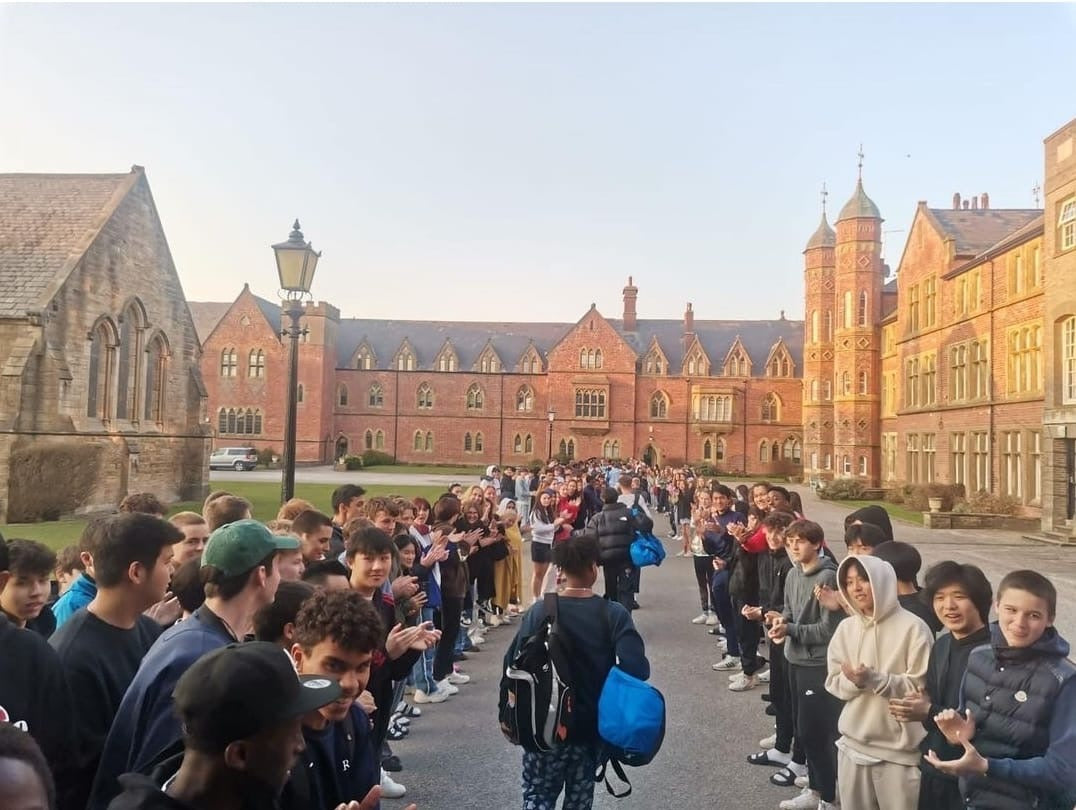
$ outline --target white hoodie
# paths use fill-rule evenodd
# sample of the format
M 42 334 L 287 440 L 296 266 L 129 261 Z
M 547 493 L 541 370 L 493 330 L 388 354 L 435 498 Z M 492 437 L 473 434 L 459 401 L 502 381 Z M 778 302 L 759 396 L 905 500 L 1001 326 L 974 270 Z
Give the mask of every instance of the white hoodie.
M 888 699 L 907 696 L 924 685 L 934 635 L 921 619 L 898 605 L 896 573 L 888 562 L 869 556 L 847 557 L 839 566 L 837 579 L 841 595 L 851 615 L 839 624 L 828 646 L 826 689 L 845 702 L 838 725 L 842 737 L 839 745 L 874 759 L 914 766 L 920 761 L 918 745 L 926 733 L 920 722 L 900 723 L 888 711 Z M 857 560 L 867 574 L 873 592 L 874 608 L 870 615 L 863 614 L 849 598 L 844 584 L 848 567 Z M 842 673 L 842 661 L 854 668 L 861 664 L 872 670 L 866 688 L 859 688 Z

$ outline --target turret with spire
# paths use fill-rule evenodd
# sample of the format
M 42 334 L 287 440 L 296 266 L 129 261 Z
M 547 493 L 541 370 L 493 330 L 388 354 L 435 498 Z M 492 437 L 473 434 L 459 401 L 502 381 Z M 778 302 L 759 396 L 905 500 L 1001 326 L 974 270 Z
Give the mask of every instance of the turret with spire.
M 831 477 L 833 472 L 833 334 L 836 309 L 835 286 L 835 257 L 836 235 L 828 221 L 826 207 L 828 192 L 824 183 L 821 192 L 821 222 L 804 249 L 805 273 L 805 317 L 803 389 L 804 447 L 803 462 L 806 473 L 813 477 Z

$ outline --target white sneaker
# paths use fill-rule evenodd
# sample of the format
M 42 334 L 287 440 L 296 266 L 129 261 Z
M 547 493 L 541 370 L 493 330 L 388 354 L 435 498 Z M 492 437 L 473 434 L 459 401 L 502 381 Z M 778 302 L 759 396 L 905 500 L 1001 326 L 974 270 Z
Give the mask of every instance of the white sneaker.
M 754 675 L 748 675 L 741 673 L 738 677 L 729 684 L 728 690 L 738 692 L 749 691 L 758 685 L 758 678 Z
M 443 691 L 449 696 L 458 694 L 459 690 L 457 686 L 453 685 L 447 677 L 441 681 L 437 683 L 437 688 L 439 692 Z
M 400 798 L 406 795 L 406 787 L 394 781 L 386 771 L 382 768 L 380 784 L 382 798 Z
M 837 802 L 829 802 L 820 800 L 817 806 L 817 810 L 839 810 L 840 804 Z
M 719 621 L 716 613 L 712 612 L 708 613 L 705 623 L 708 626 L 714 626 L 718 625 Z
M 700 625 L 707 623 L 708 615 L 705 611 L 691 620 L 691 624 Z
M 762 672 L 756 673 L 760 683 L 770 683 L 770 671 L 768 668 Z
M 775 747 L 776 741 L 776 734 L 773 734 L 768 737 L 764 738 L 759 741 L 759 745 L 760 749 L 764 750 L 768 750 Z
M 470 683 L 470 676 L 459 672 L 451 672 L 446 679 L 450 685 L 458 685 Z
M 719 652 L 723 655 L 727 654 L 728 644 L 726 639 L 723 637 L 717 640 L 716 645 Z
M 797 776 L 794 781 L 795 786 L 799 788 L 807 788 L 809 784 L 809 778 L 806 774 L 801 776 Z
M 722 660 L 712 665 L 712 669 L 716 671 L 732 671 L 741 669 L 741 664 L 740 659 L 726 654 L 722 659 Z
M 448 699 L 449 695 L 446 691 L 436 689 L 428 693 L 421 690 L 416 689 L 412 699 L 414 703 L 419 704 L 431 703 L 432 704 L 444 702 Z
M 818 804 L 820 800 L 819 794 L 807 787 L 805 787 L 799 795 L 791 799 L 780 802 L 779 806 L 780 810 L 817 810 Z

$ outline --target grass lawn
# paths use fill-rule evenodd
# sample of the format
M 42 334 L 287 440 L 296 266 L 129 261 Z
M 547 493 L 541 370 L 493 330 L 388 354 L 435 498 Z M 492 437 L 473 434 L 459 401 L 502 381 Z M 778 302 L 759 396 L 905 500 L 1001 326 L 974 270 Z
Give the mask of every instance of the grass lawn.
M 4 525 L 0 529 L 6 539 L 20 538 L 37 540 L 56 550 L 77 542 L 86 522 L 83 518 L 62 521 Z M 213 481 L 213 489 L 224 489 L 248 499 L 253 505 L 254 517 L 264 521 L 274 519 L 279 506 L 280 486 L 279 482 L 251 482 L 237 479 L 224 481 Z M 433 502 L 445 490 L 441 486 L 364 485 L 368 496 L 395 494 L 410 498 L 421 496 Z M 310 501 L 327 513 L 331 510 L 331 494 L 337 485 L 296 483 L 296 496 Z M 188 510 L 201 512 L 201 501 L 176 503 L 170 509 L 170 514 Z
M 911 510 L 902 505 L 890 503 L 886 501 L 878 500 L 836 500 L 830 502 L 843 505 L 853 511 L 869 505 L 878 505 L 883 507 L 889 514 L 891 518 L 918 525 L 923 525 L 923 520 L 921 512 Z
M 365 468 L 361 471 L 374 473 L 387 472 L 425 475 L 450 475 L 468 479 L 481 477 L 485 472 L 486 467 L 470 466 L 452 466 L 396 464 L 398 465 L 381 465 Z M 461 483 L 470 483 L 469 479 Z

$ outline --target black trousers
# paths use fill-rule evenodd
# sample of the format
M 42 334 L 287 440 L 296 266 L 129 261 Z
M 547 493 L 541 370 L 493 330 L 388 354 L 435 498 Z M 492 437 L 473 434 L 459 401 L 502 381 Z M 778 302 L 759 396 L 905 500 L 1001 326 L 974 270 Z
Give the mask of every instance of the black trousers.
M 602 568 L 605 590 L 605 597 L 611 601 L 619 602 L 630 612 L 634 603 L 632 581 L 634 567 L 629 563 L 604 565 Z
M 771 705 L 775 707 L 776 735 L 775 749 L 784 753 L 791 752 L 793 761 L 800 765 L 805 764 L 804 752 L 795 731 L 795 715 L 793 709 L 789 666 L 785 657 L 783 644 L 769 644 L 770 662 L 770 689 Z
M 467 561 L 469 576 L 468 586 L 477 585 L 477 598 L 480 603 L 492 598 L 495 592 L 494 563 L 486 549 L 470 554 Z
M 698 588 L 701 607 L 703 612 L 707 612 L 713 609 L 716 614 L 716 608 L 712 608 L 710 602 L 710 580 L 714 572 L 711 555 L 705 556 L 693 556 L 694 570 Z
M 442 636 L 438 644 L 434 659 L 433 676 L 436 681 L 444 680 L 453 670 L 453 655 L 455 644 L 460 628 L 460 621 L 463 608 L 463 598 L 442 595 L 442 606 L 441 610 L 442 628 Z
M 965 804 L 961 796 L 958 780 L 948 779 L 939 775 L 931 769 L 921 768 L 921 778 L 918 810 L 963 810 Z
M 732 601 L 733 613 L 732 617 L 735 624 L 737 637 L 740 650 L 741 665 L 745 675 L 753 675 L 762 668 L 764 662 L 758 655 L 762 626 L 760 622 L 748 620 L 742 614 L 742 609 L 745 604 L 733 596 Z
M 836 742 L 839 736 L 837 725 L 843 702 L 828 692 L 825 687 L 827 666 L 806 666 L 789 664 L 792 700 L 795 708 L 795 726 L 805 754 L 810 788 L 819 792 L 821 800 L 834 803 L 836 796 L 837 756 Z

